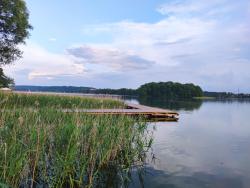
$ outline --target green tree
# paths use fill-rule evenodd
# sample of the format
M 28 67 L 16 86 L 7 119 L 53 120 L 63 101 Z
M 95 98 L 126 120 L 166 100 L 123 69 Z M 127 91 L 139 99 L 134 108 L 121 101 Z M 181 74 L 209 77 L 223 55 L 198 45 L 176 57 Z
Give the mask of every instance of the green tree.
M 14 80 L 10 78 L 5 75 L 4 76 L 3 70 L 4 69 L 0 68 L 0 88 L 3 87 L 8 87 L 14 85 Z
M 183 84 L 175 82 L 160 82 L 158 83 L 153 82 L 142 85 L 139 89 L 138 87 L 138 93 L 141 98 L 152 98 L 165 100 L 176 99 L 189 99 L 195 97 L 199 97 L 203 95 L 203 91 L 202 90 L 199 86 L 195 86 L 194 84 Z
M 22 53 L 20 49 L 18 48 L 18 44 L 23 44 L 25 43 L 25 39 L 29 36 L 29 30 L 33 28 L 32 27 L 29 23 L 28 21 L 29 15 L 28 11 L 26 7 L 26 3 L 22 0 L 0 0 L 0 67 L 6 64 L 9 64 L 21 57 Z M 2 72 L 1 78 L 4 74 Z

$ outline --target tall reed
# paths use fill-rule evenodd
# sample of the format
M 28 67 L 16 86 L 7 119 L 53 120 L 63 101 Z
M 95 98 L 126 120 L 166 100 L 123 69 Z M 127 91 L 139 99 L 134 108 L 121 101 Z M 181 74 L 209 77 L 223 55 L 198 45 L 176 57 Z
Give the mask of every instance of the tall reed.
M 145 158 L 145 154 L 152 140 L 147 135 L 146 123 L 140 119 L 136 120 L 126 116 L 117 116 L 107 115 L 99 116 L 89 115 L 82 113 L 64 113 L 58 110 L 58 106 L 63 107 L 67 106 L 70 101 L 75 100 L 85 100 L 89 102 L 88 106 L 82 102 L 80 106 L 89 107 L 99 107 L 100 103 L 108 107 L 122 104 L 116 101 L 109 104 L 109 101 L 102 102 L 95 99 L 78 99 L 68 97 L 64 97 L 55 102 L 56 96 L 41 96 L 21 96 L 22 99 L 12 94 L 1 94 L 0 131 L 0 185 L 8 185 L 11 187 L 35 187 L 39 186 L 48 187 L 103 187 L 123 184 L 128 181 L 130 171 L 133 166 L 142 164 Z M 32 111 L 25 108 L 20 108 L 21 106 L 32 107 Z M 39 101 L 38 104 L 31 105 L 34 101 Z
M 96 108 L 120 108 L 124 107 L 124 103 L 118 100 L 111 99 L 107 98 L 82 97 L 78 96 L 61 96 L 57 95 L 35 94 L 26 94 L 6 93 L 0 92 L 0 107 L 3 108 L 32 108 L 36 106 L 39 106 L 39 108 L 45 107 L 60 108 L 83 108 L 87 109 Z

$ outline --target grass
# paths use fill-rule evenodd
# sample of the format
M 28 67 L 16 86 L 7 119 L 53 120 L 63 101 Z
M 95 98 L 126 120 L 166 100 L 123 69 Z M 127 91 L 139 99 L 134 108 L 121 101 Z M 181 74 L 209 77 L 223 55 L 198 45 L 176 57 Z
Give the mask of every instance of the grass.
M 8 187 L 37 187 L 39 186 L 48 187 L 116 187 L 125 184 L 129 181 L 130 170 L 135 166 L 143 164 L 145 157 L 145 153 L 152 143 L 144 121 L 136 120 L 126 116 L 117 116 L 107 115 L 99 116 L 89 115 L 82 113 L 64 113 L 58 110 L 58 108 L 78 108 L 121 107 L 124 103 L 117 101 L 88 98 L 32 95 L 0 94 L 0 105 L 1 109 L 0 118 L 0 185 Z M 20 107 L 30 107 L 36 110 L 30 110 Z M 11 109 L 20 109 L 18 110 L 9 110 Z
M 36 107 L 43 108 L 50 108 L 48 107 L 57 108 L 83 108 L 87 109 L 96 108 L 120 108 L 124 107 L 124 103 L 118 100 L 115 100 L 106 98 L 100 99 L 91 97 L 69 96 L 65 96 L 38 94 L 22 94 L 8 93 L 0 92 L 0 106 L 3 108 L 32 108 Z

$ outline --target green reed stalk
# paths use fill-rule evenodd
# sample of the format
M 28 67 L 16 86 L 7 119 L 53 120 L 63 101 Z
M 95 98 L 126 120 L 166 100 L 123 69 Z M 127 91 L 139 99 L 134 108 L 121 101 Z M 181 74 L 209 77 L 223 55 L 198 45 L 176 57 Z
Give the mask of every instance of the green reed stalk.
M 119 101 L 113 101 L 106 99 L 97 99 L 54 96 L 42 96 L 7 94 L 0 94 L 0 105 L 1 109 L 0 118 L 0 185 L 8 185 L 12 187 L 34 187 L 38 186 L 57 187 L 102 187 L 100 186 L 115 184 L 119 180 L 124 180 L 129 179 L 129 171 L 134 165 L 143 164 L 145 157 L 145 153 L 151 141 L 148 134 L 145 122 L 140 119 L 136 120 L 126 116 L 115 116 L 109 115 L 97 116 L 80 113 L 64 113 L 57 108 L 97 108 L 101 106 L 108 107 L 122 107 L 123 103 Z M 117 181 L 109 181 L 115 178 Z

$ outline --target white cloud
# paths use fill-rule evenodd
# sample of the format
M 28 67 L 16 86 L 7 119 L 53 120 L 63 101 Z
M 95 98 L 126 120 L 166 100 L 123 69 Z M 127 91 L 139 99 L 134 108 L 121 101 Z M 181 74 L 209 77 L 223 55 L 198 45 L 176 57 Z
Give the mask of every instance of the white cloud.
M 240 4 L 237 2 L 233 3 L 235 2 L 228 0 L 208 0 L 210 1 L 204 0 L 198 0 L 200 1 L 194 0 L 173 0 L 175 1 L 170 1 L 162 5 L 156 10 L 160 13 L 164 15 L 180 15 L 191 16 L 189 15 L 196 16 L 197 16 L 198 12 L 200 14 L 198 15 L 203 17 L 207 15 L 212 15 L 216 13 L 225 13 L 231 10 L 232 10 L 232 4 L 235 5 Z
M 84 66 L 80 64 L 75 63 L 68 55 L 64 54 L 58 54 L 49 52 L 37 45 L 29 43 L 27 46 L 21 46 L 21 49 L 24 51 L 23 58 L 17 62 L 13 65 L 5 66 L 5 70 L 7 74 L 14 77 L 19 76 L 25 76 L 23 75 L 19 75 L 24 73 L 26 78 L 27 79 L 35 81 L 37 78 L 52 79 L 58 76 L 62 76 L 79 75 L 84 73 Z
M 104 45 L 104 48 L 108 46 L 114 48 L 121 49 L 128 52 L 139 56 L 152 61 L 156 62 L 156 64 L 171 66 L 178 64 L 178 62 L 172 60 L 171 57 L 172 56 L 182 55 L 184 53 L 196 53 L 196 52 L 177 50 L 178 45 L 183 45 L 188 44 L 192 40 L 196 40 L 210 32 L 215 25 L 214 21 L 203 21 L 199 19 L 195 18 L 187 19 L 179 19 L 175 17 L 169 17 L 158 22 L 150 24 L 151 23 L 141 23 L 124 21 L 110 24 L 94 25 L 86 28 L 92 29 L 91 34 L 95 33 L 97 35 L 105 35 L 105 31 L 111 35 L 112 35 L 113 41 L 112 43 Z
M 105 68 L 107 72 L 126 71 L 131 71 L 135 70 L 137 71 L 150 68 L 154 63 L 154 62 L 142 58 L 134 54 L 130 54 L 115 48 L 107 47 L 102 47 L 94 45 L 90 46 L 83 46 L 74 47 L 67 49 L 67 52 L 79 61 L 80 62 L 86 65 L 86 64 L 93 65 L 100 65 Z M 102 72 L 105 70 L 101 68 Z
M 189 3 L 186 1 L 185 0 L 183 4 L 183 1 L 172 1 L 168 3 L 162 5 L 157 9 L 158 11 L 159 12 L 164 15 L 167 14 L 174 14 L 179 13 L 194 12 L 198 11 L 204 7 L 204 4 L 198 0 L 197 3 Z
M 228 0 L 221 0 L 201 1 L 188 0 L 184 1 L 176 1 L 162 5 L 158 11 L 167 15 L 164 19 L 154 23 L 141 23 L 130 21 L 125 21 L 88 26 L 82 31 L 86 37 L 90 34 L 99 37 L 108 35 L 113 40 L 109 43 L 103 44 L 101 46 L 123 50 L 148 60 L 156 62 L 149 70 L 145 70 L 144 75 L 139 78 L 136 74 L 134 78 L 141 79 L 140 83 L 147 82 L 147 74 L 156 75 L 148 81 L 162 81 L 172 80 L 186 82 L 194 82 L 202 85 L 204 89 L 215 90 L 232 90 L 240 85 L 242 86 L 244 81 L 249 78 L 248 73 L 250 69 L 250 57 L 248 53 L 250 49 L 250 42 L 249 11 L 246 5 L 247 1 L 236 2 Z M 237 60 L 241 57 L 245 57 L 248 60 L 241 63 Z M 228 82 L 229 74 L 232 81 Z M 250 89 L 249 87 L 245 87 L 245 91 Z M 244 84 L 247 85 L 247 80 Z
M 49 38 L 49 41 L 54 42 L 58 40 L 54 37 L 50 37 L 52 38 Z

